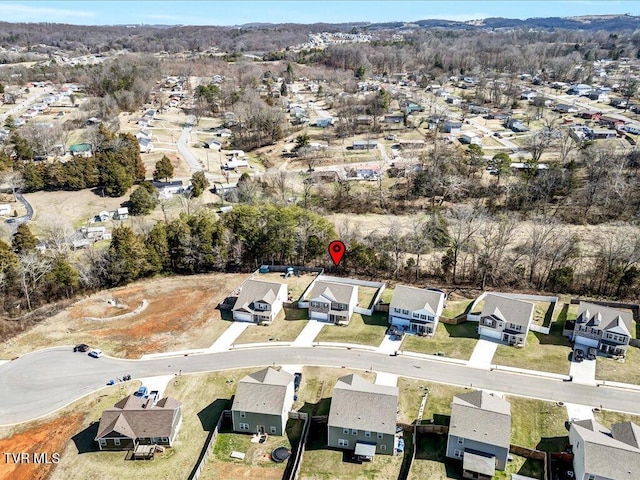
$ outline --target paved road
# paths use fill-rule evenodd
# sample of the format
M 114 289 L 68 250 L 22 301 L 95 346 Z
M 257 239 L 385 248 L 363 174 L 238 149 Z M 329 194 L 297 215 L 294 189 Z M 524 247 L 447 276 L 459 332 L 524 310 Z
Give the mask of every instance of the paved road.
M 6 220 L 6 222 L 12 225 L 14 229 L 19 225 L 27 222 L 31 220 L 33 216 L 33 209 L 29 202 L 24 198 L 22 194 L 16 192 L 16 199 L 24 205 L 26 209 L 26 213 L 24 216 L 13 218 Z
M 190 150 L 188 145 L 193 123 L 195 122 L 195 117 L 188 115 L 185 126 L 177 142 L 177 149 L 180 154 L 187 163 L 192 171 L 195 172 L 205 170 Z
M 24 422 L 51 413 L 69 403 L 104 386 L 109 379 L 128 373 L 134 378 L 181 373 L 191 373 L 286 364 L 339 367 L 346 366 L 357 369 L 377 371 L 443 383 L 491 390 L 552 401 L 601 406 L 606 409 L 640 414 L 640 392 L 610 387 L 577 384 L 547 377 L 537 377 L 504 371 L 479 370 L 463 365 L 401 355 L 394 357 L 385 354 L 353 348 L 305 347 L 263 347 L 251 349 L 238 349 L 225 352 L 146 360 L 124 360 L 109 358 L 92 359 L 85 354 L 72 352 L 70 347 L 58 347 L 29 354 L 0 366 L 0 425 Z

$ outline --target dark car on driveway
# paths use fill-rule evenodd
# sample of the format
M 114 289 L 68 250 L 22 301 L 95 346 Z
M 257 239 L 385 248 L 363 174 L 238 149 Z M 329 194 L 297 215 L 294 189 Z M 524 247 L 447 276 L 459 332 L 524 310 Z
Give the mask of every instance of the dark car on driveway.
M 584 359 L 584 351 L 580 349 L 575 349 L 573 353 L 573 361 L 577 363 L 582 362 Z
M 597 350 L 595 347 L 591 347 L 588 349 L 587 358 L 590 360 L 595 360 L 597 355 Z
M 75 346 L 73 350 L 75 352 L 86 352 L 88 351 L 90 347 L 86 344 L 84 344 L 83 343 Z
M 302 377 L 302 373 L 295 373 L 294 376 L 294 390 L 297 392 L 299 389 Z

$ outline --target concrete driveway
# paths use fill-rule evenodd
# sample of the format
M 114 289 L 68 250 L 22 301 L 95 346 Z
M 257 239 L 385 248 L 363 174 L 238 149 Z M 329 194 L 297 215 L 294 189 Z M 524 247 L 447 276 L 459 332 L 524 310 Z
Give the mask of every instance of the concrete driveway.
M 497 341 L 487 338 L 480 338 L 477 343 L 469 360 L 467 365 L 474 368 L 489 370 L 494 355 L 499 344 Z
M 293 343 L 294 346 L 311 346 L 314 340 L 320 332 L 324 326 L 329 324 L 327 322 L 323 322 L 316 320 L 310 319 Z
M 400 350 L 402 343 L 402 338 L 397 339 L 395 335 L 386 334 L 383 340 L 379 346 L 376 352 L 390 354 L 396 352 L 394 351 Z
M 582 362 L 576 362 L 572 360 L 570 364 L 570 374 L 573 378 L 573 383 L 578 383 L 591 385 L 595 385 L 596 364 L 596 360 L 589 360 L 585 358 Z

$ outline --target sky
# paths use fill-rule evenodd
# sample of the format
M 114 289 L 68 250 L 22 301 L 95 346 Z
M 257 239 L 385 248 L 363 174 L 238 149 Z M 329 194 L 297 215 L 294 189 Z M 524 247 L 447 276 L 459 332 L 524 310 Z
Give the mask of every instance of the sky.
M 0 21 L 15 22 L 43 22 L 94 25 L 133 24 L 238 25 L 257 22 L 271 23 L 362 22 L 412 21 L 424 19 L 445 19 L 461 21 L 492 17 L 520 18 L 612 14 L 625 14 L 640 15 L 640 1 L 544 0 L 534 1 L 520 0 L 487 1 L 475 0 L 423 1 L 353 0 L 260 1 L 250 0 L 224 1 L 220 0 L 175 1 L 122 1 L 118 0 L 92 1 L 57 1 L 53 0 L 25 1 L 0 0 Z

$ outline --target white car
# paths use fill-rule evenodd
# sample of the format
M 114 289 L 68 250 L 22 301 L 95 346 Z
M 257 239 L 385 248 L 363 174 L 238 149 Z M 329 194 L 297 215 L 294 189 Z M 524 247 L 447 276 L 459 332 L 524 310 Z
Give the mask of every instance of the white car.
M 88 354 L 90 356 L 96 358 L 100 358 L 102 355 L 103 357 L 103 352 L 101 350 L 97 349 L 91 349 Z

